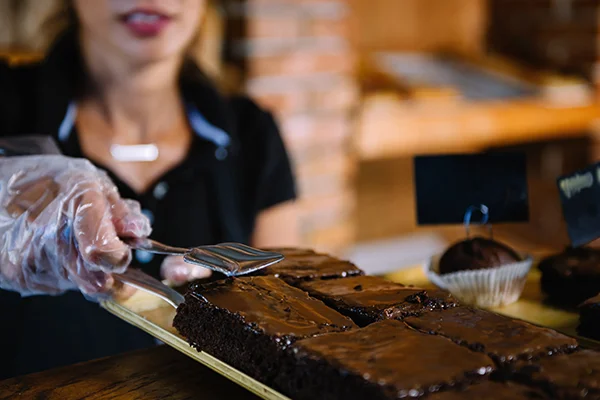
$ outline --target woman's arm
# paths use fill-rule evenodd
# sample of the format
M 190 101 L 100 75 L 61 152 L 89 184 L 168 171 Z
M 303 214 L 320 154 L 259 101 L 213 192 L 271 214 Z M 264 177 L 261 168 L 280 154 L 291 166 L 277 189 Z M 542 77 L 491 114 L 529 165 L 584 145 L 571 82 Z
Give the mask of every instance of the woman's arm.
M 255 228 L 252 239 L 252 245 L 259 248 L 264 247 L 298 247 L 301 243 L 299 226 L 298 203 L 292 200 L 284 202 L 264 210 L 259 214 L 256 220 Z

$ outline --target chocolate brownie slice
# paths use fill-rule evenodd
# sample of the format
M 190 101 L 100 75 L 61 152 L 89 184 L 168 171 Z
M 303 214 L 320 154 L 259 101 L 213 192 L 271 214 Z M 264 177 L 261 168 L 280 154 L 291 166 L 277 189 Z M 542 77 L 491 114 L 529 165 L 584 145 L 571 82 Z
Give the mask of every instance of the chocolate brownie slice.
M 311 250 L 303 249 L 293 249 L 285 248 L 283 249 L 269 249 L 278 252 L 285 256 L 284 260 L 278 263 L 256 272 L 254 275 L 272 275 L 280 278 L 295 286 L 298 282 L 310 280 L 339 278 L 353 276 L 362 275 L 365 273 L 351 262 L 342 260 L 329 255 L 315 252 Z
M 290 286 L 277 277 L 252 277 L 232 278 L 203 285 L 192 285 L 185 296 L 185 302 L 179 306 L 173 325 L 188 342 L 199 351 L 204 351 L 219 359 L 268 384 L 270 379 L 277 371 L 281 351 L 296 340 L 330 332 L 344 331 L 357 327 L 352 321 L 301 290 Z
M 427 400 L 453 400 L 476 399 L 513 400 L 541 400 L 550 399 L 545 392 L 539 389 L 530 387 L 509 382 L 504 383 L 492 381 L 486 381 L 461 388 L 437 393 L 427 396 Z
M 579 306 L 580 319 L 580 323 L 577 329 L 578 333 L 582 336 L 588 337 L 596 340 L 600 340 L 600 294 L 587 300 Z
M 393 399 L 418 396 L 480 379 L 493 370 L 493 361 L 483 354 L 473 352 L 442 337 L 423 334 L 407 327 L 401 321 L 387 320 L 374 323 L 365 328 L 340 333 L 326 334 L 298 341 L 288 348 L 288 357 L 276 380 L 276 387 L 295 399 Z
M 381 319 L 402 319 L 408 316 L 414 316 L 435 309 L 444 309 L 456 306 L 457 302 L 448 292 L 437 290 L 426 290 L 413 287 L 409 287 L 374 276 L 359 276 L 343 279 L 310 281 L 298 283 L 298 287 L 306 291 L 312 296 L 320 299 L 330 306 L 353 319 L 358 325 L 364 326 Z
M 538 267 L 542 274 L 541 279 L 541 285 L 542 289 L 547 295 L 549 300 L 556 304 L 564 306 L 574 307 L 586 300 L 600 293 L 600 250 L 584 247 L 579 248 L 568 248 L 562 253 L 545 258 L 539 263 Z
M 524 382 L 545 389 L 553 399 L 600 399 L 600 353 L 592 350 L 584 350 L 573 353 L 543 358 L 533 362 L 523 363 L 517 373 L 519 378 Z
M 459 344 L 464 345 L 474 350 L 484 352 L 499 362 L 507 362 L 542 355 L 547 355 L 571 350 L 577 348 L 577 341 L 550 329 L 538 327 L 523 321 L 516 320 L 487 311 L 466 307 L 457 307 L 440 312 L 436 311 L 425 313 L 418 317 L 408 317 L 404 321 L 411 326 L 423 332 L 440 335 L 448 338 Z

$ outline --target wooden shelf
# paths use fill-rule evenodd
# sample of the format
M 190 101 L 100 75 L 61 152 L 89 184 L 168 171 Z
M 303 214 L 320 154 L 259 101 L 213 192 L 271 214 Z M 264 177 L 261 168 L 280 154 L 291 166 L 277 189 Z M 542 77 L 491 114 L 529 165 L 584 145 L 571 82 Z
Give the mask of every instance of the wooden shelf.
M 515 145 L 533 142 L 586 136 L 600 116 L 600 104 L 585 81 L 573 77 L 557 75 L 548 71 L 535 70 L 498 56 L 472 57 L 459 57 L 420 53 L 391 52 L 387 53 L 376 53 L 362 61 L 358 75 L 363 83 L 363 100 L 358 114 L 354 146 L 360 160 L 370 160 L 409 156 L 418 154 L 480 151 L 490 147 Z
M 442 152 L 477 151 L 496 146 L 512 145 L 537 141 L 585 136 L 600 116 L 600 104 L 596 103 L 576 106 L 560 106 L 544 100 L 530 99 L 449 105 L 445 107 L 425 107 L 401 100 L 389 94 L 371 95 L 364 101 L 358 120 L 357 131 L 354 145 L 360 160 L 368 160 Z

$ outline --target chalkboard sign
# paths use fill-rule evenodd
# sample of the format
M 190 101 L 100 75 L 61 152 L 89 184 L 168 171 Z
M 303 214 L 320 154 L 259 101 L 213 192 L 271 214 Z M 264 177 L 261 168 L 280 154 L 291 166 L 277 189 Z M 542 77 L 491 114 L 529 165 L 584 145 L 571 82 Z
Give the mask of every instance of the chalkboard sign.
M 569 236 L 573 247 L 577 247 L 590 242 L 600 237 L 600 163 L 566 176 L 560 177 L 557 181 L 563 211 L 563 215 L 567 224 Z
M 472 206 L 486 205 L 489 210 L 488 218 L 490 223 L 511 222 L 526 222 L 529 218 L 526 155 L 522 153 L 510 152 L 512 153 L 494 153 L 459 155 L 417 156 L 414 160 L 414 176 L 417 212 L 417 221 L 419 225 L 447 224 L 462 224 L 467 209 Z M 472 221 L 477 222 L 475 216 Z

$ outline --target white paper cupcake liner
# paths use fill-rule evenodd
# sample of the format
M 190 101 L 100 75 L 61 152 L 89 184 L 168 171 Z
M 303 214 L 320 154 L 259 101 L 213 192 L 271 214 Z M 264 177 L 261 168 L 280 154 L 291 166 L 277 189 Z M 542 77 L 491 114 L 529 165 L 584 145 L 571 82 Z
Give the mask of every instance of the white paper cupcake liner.
M 531 256 L 525 256 L 523 261 L 489 269 L 460 271 L 442 275 L 438 274 L 440 255 L 431 258 L 425 266 L 425 272 L 429 280 L 440 288 L 448 291 L 459 300 L 464 303 L 482 307 L 496 307 L 511 304 L 518 300 L 523 291 L 527 276 L 531 268 L 533 260 Z

